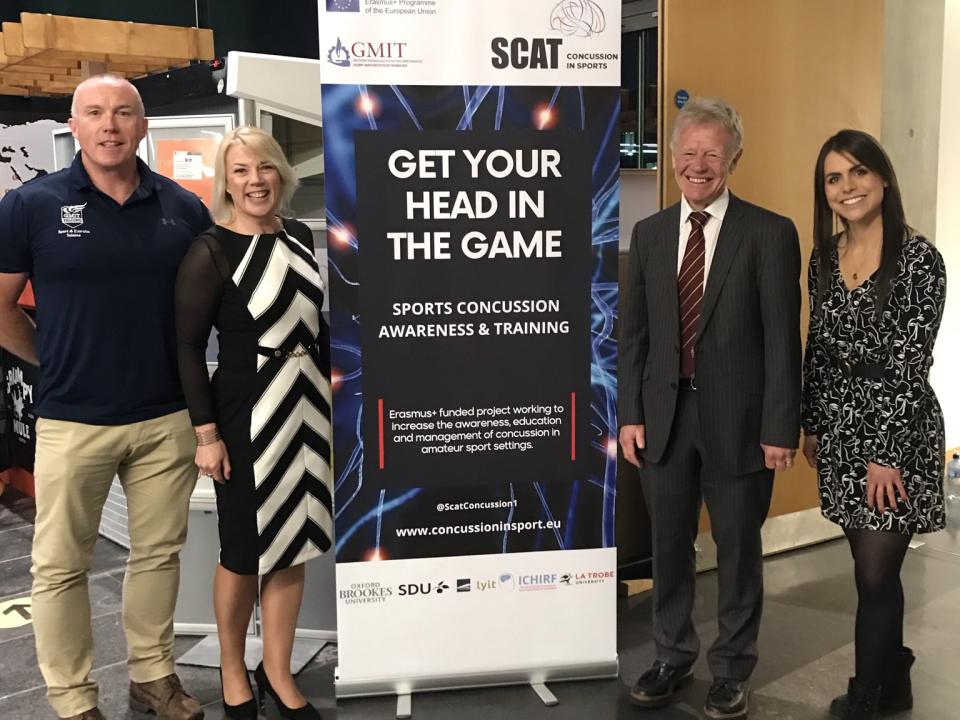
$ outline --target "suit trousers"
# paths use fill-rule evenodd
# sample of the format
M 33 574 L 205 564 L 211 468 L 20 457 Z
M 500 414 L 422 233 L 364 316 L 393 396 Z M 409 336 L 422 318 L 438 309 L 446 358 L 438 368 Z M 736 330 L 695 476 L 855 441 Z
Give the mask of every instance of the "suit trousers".
M 757 662 L 757 646 L 763 599 L 761 527 L 767 515 L 772 495 L 773 471 L 765 470 L 738 476 L 722 476 L 712 471 L 706 458 L 697 409 L 697 391 L 680 390 L 670 439 L 661 463 L 649 463 L 640 471 L 642 486 L 651 516 L 653 541 L 653 625 L 657 659 L 679 667 L 691 664 L 697 657 L 701 646 L 692 619 L 695 590 L 696 562 L 695 542 L 698 532 L 701 499 L 705 501 L 710 516 L 712 536 L 717 546 L 719 595 L 718 600 L 719 635 L 708 651 L 708 665 L 714 677 L 748 680 Z
M 35 477 L 37 515 L 32 553 L 32 610 L 39 666 L 48 688 L 48 699 L 59 717 L 70 717 L 98 705 L 97 685 L 89 678 L 93 657 L 93 640 L 87 579 L 104 504 L 115 475 L 119 476 L 126 496 L 131 547 L 123 585 L 123 622 L 128 648 L 128 669 L 133 682 L 149 682 L 173 673 L 173 616 L 179 582 L 179 554 L 186 537 L 189 500 L 198 475 L 193 460 L 197 442 L 186 410 L 153 419 L 120 426 L 101 426 L 40 418 L 37 422 Z

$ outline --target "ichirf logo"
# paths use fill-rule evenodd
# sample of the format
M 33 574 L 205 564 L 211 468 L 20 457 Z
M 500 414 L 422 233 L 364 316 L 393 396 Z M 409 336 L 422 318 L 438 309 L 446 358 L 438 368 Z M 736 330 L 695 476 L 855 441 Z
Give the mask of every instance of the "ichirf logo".
M 83 224 L 82 212 L 86 205 L 86 203 L 78 205 L 61 206 L 61 223 L 71 228 L 76 228 Z

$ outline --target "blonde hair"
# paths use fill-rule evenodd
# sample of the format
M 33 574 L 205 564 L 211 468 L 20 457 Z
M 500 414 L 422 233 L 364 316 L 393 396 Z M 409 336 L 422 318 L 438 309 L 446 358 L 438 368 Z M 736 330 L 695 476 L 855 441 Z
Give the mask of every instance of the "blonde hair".
M 280 179 L 280 196 L 277 211 L 288 209 L 290 201 L 299 185 L 299 181 L 276 140 L 267 132 L 251 126 L 242 126 L 228 132 L 219 145 L 214 164 L 214 183 L 212 203 L 212 209 L 214 220 L 219 223 L 231 222 L 235 214 L 233 201 L 226 189 L 226 155 L 230 147 L 237 144 L 247 147 L 253 155 L 272 164 L 277 169 Z
M 736 156 L 743 146 L 743 126 L 740 114 L 730 105 L 720 98 L 708 97 L 694 97 L 689 100 L 677 114 L 673 127 L 670 144 L 672 150 L 681 130 L 685 125 L 715 123 L 724 128 L 731 135 L 732 145 L 729 160 Z

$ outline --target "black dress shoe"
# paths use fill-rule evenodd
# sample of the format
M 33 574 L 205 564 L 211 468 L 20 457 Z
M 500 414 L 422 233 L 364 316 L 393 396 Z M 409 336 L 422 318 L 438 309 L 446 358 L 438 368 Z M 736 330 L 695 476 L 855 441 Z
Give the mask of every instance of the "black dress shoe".
M 258 714 L 258 706 L 250 679 L 249 675 L 245 670 L 244 674 L 251 694 L 251 698 L 245 702 L 235 705 L 231 705 L 227 704 L 221 691 L 221 696 L 224 712 L 224 718 L 231 720 L 257 720 Z M 218 668 L 220 675 L 221 689 L 223 684 L 223 680 L 222 669 Z
M 651 669 L 642 674 L 636 682 L 630 693 L 632 703 L 638 706 L 648 708 L 657 708 L 666 706 L 670 701 L 673 694 L 680 684 L 692 676 L 692 665 L 677 667 L 661 661 L 655 661 Z
M 746 681 L 737 680 L 726 678 L 715 678 L 709 690 L 703 710 L 705 715 L 713 720 L 734 720 L 747 717 L 749 688 Z
M 276 705 L 281 717 L 287 720 L 322 720 L 321 716 L 314 706 L 308 702 L 303 706 L 294 709 L 286 706 L 271 685 L 267 676 L 262 661 L 255 670 L 254 674 L 257 684 L 259 710 L 264 711 L 266 696 L 271 697 Z

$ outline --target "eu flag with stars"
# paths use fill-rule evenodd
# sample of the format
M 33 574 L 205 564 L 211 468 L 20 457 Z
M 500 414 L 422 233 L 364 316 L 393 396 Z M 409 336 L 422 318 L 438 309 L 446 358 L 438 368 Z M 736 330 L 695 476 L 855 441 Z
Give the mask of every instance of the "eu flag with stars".
M 328 12 L 359 12 L 359 0 L 326 0 L 326 8 Z

